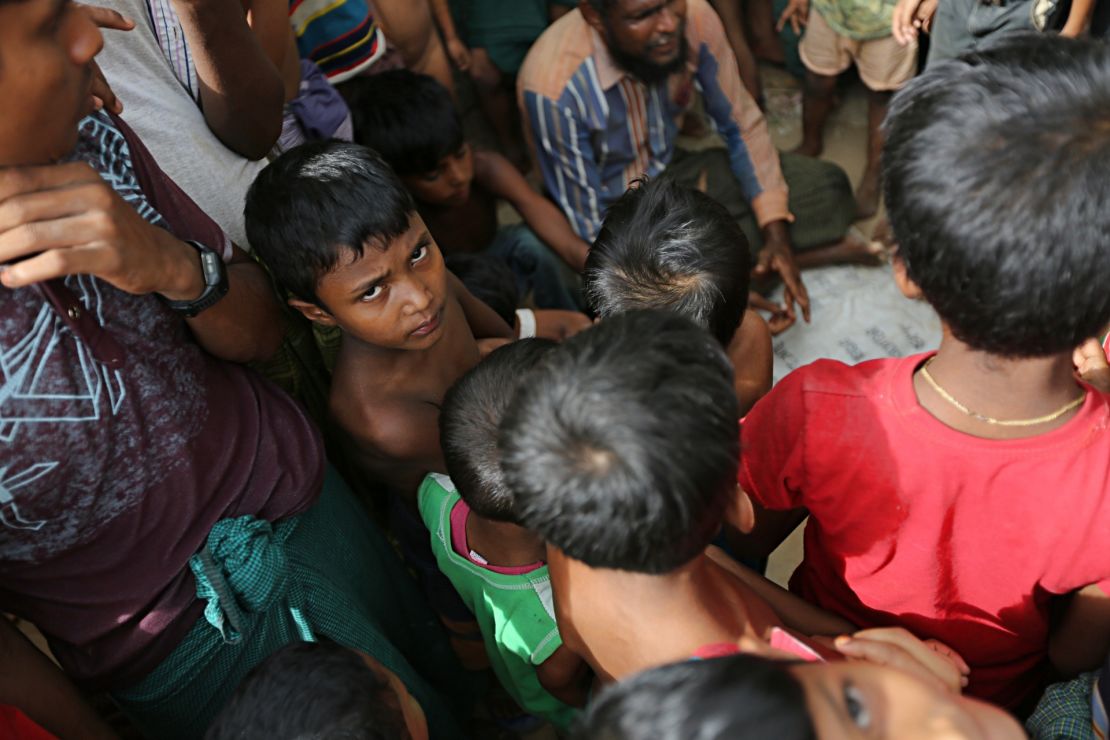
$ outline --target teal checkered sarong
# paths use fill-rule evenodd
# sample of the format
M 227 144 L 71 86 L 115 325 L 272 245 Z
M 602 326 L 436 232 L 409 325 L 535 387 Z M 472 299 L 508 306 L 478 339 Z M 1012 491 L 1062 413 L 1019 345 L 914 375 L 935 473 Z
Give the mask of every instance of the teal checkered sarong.
M 274 524 L 248 516 L 220 521 L 211 531 L 205 548 L 189 562 L 197 581 L 198 597 L 206 601 L 206 612 L 171 655 L 140 683 L 112 696 L 147 737 L 171 740 L 200 738 L 247 672 L 280 647 L 291 642 L 325 638 L 368 654 L 398 676 L 425 711 L 433 738 L 460 737 L 459 722 L 467 717 L 480 687 L 458 664 L 441 627 L 392 548 L 355 501 L 344 481 L 330 468 L 319 500 L 301 515 Z
M 1026 723 L 1026 729 L 1033 740 L 1094 740 L 1091 705 L 1092 689 L 1098 673 L 1086 673 L 1073 680 L 1050 685 Z

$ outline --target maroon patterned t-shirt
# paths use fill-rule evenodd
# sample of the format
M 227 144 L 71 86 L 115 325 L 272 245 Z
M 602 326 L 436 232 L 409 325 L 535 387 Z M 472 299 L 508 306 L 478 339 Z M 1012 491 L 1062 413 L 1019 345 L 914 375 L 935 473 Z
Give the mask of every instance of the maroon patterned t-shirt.
M 123 363 L 115 369 L 99 361 L 36 288 L 0 289 L 0 608 L 34 622 L 47 636 L 62 666 L 76 679 L 92 686 L 121 687 L 142 677 L 169 654 L 202 613 L 187 560 L 201 548 L 212 525 L 222 518 L 250 514 L 274 521 L 302 511 L 318 496 L 325 461 L 319 435 L 295 402 L 247 368 L 208 356 L 193 340 L 184 321 L 154 296 L 132 296 L 90 276 L 73 276 L 64 283 L 124 351 Z M 75 159 L 88 161 L 147 221 L 230 254 L 230 245 L 221 231 L 159 170 L 149 154 L 123 124 L 102 114 L 84 119 Z

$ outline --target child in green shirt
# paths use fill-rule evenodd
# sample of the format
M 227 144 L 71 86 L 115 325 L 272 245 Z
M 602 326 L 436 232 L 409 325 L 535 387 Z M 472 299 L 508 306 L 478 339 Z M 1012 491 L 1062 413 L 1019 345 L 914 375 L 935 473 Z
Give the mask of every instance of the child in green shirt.
M 520 525 L 512 496 L 502 480 L 497 448 L 498 425 L 517 388 L 527 382 L 528 373 L 556 344 L 546 339 L 524 339 L 496 350 L 458 382 L 446 395 L 440 414 L 440 436 L 450 478 L 437 474 L 429 475 L 419 489 L 418 500 L 421 515 L 431 534 L 431 546 L 438 564 L 476 618 L 482 632 L 491 666 L 507 692 L 528 712 L 544 718 L 559 728 L 568 729 L 577 707 L 585 704 L 588 671 L 582 659 L 564 646 L 556 625 L 543 538 Z

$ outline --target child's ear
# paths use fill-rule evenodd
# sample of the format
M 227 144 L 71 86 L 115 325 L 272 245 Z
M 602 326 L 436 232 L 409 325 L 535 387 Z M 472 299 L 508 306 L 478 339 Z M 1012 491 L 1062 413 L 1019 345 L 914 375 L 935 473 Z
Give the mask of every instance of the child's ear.
M 292 297 L 287 300 L 289 305 L 300 312 L 308 319 L 313 322 L 326 326 L 336 326 L 336 321 L 332 315 L 324 309 L 316 304 Z
M 735 497 L 730 505 L 727 515 L 728 521 L 742 533 L 747 534 L 753 530 L 755 523 L 754 507 L 748 494 L 737 484 Z
M 923 294 L 919 286 L 909 277 L 906 264 L 896 251 L 892 258 L 892 265 L 895 282 L 901 293 L 906 297 L 912 300 L 918 300 L 923 298 Z

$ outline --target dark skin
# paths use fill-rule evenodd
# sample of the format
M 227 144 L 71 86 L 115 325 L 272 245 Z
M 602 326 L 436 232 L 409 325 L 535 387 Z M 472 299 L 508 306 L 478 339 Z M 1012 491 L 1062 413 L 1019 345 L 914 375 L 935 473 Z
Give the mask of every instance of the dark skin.
M 467 547 L 480 554 L 491 565 L 502 567 L 528 566 L 546 559 L 546 545 L 538 535 L 516 524 L 488 519 L 471 512 L 467 520 L 466 531 Z M 587 663 L 563 644 L 551 656 L 536 668 L 537 676 L 542 686 L 557 699 L 571 706 L 584 707 L 587 700 L 590 676 Z
M 687 8 L 685 0 L 618 0 L 608 12 L 602 15 L 586 0 L 581 0 L 579 9 L 587 23 L 598 32 L 608 45 L 624 54 L 637 57 L 644 63 L 664 67 L 674 62 L 682 50 L 678 35 L 683 32 Z M 792 320 L 796 303 L 807 323 L 810 319 L 810 301 L 795 258 L 786 220 L 775 220 L 762 227 L 763 247 L 757 257 L 753 275 L 758 278 L 778 274 L 785 286 L 783 302 Z
M 771 341 L 771 332 L 766 321 L 754 311 L 750 309 L 745 312 L 741 323 L 726 350 L 734 368 L 734 385 L 740 404 L 740 412 L 743 417 L 762 396 L 771 389 L 773 377 L 773 353 Z
M 329 407 L 335 420 L 346 433 L 360 466 L 413 506 L 418 485 L 428 472 L 446 472 L 438 437 L 438 416 L 444 393 L 461 375 L 478 363 L 482 352 L 475 337 L 510 339 L 512 330 L 476 299 L 444 267 L 442 257 L 419 216 L 413 215 L 410 229 L 386 245 L 367 244 L 361 257 L 348 250 L 337 267 L 318 280 L 317 297 L 323 306 L 293 298 L 289 302 L 314 322 L 343 329 L 343 339 L 333 374 Z
M 443 240 L 443 249 L 448 253 L 460 251 L 471 252 L 490 244 L 497 230 L 496 202 L 499 198 L 508 201 L 522 216 L 526 224 L 576 272 L 582 272 L 589 246 L 575 234 L 564 216 L 553 203 L 534 191 L 517 169 L 503 156 L 493 152 L 475 151 L 465 142 L 459 150 L 443 158 L 437 169 L 431 172 L 401 178 L 418 203 L 418 209 L 437 241 Z
M 250 159 L 261 159 L 267 155 L 280 135 L 285 88 L 281 71 L 267 54 L 259 38 L 248 24 L 241 3 L 218 0 L 174 0 L 173 4 L 186 37 L 200 84 L 200 102 L 208 127 L 228 148 Z M 256 21 L 265 20 L 260 12 Z
M 763 645 L 771 627 L 783 628 L 790 622 L 828 635 L 852 630 L 848 622 L 824 613 L 767 581 L 769 588 L 779 590 L 778 604 L 772 605 L 735 570 L 743 569 L 714 548 L 672 572 L 658 576 L 610 569 L 590 568 L 549 545 L 548 559 L 560 632 L 567 647 L 583 656 L 603 682 L 617 681 L 642 670 L 690 658 L 699 647 L 717 643 L 734 643 L 744 638 Z M 621 599 L 611 599 L 611 593 L 621 593 Z

